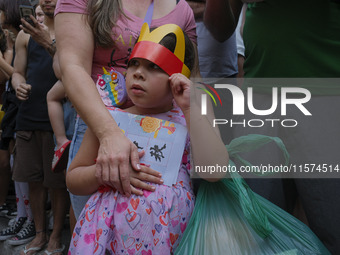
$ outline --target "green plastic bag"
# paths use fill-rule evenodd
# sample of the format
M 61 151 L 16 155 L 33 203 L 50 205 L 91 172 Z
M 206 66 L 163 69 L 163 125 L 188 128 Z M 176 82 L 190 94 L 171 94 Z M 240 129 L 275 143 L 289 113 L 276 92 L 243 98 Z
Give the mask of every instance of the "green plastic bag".
M 275 255 L 315 255 L 319 254 L 326 255 L 330 254 L 321 242 L 307 226 L 280 208 L 252 191 L 241 176 L 233 172 L 230 179 L 226 179 L 213 183 L 202 181 L 199 188 L 194 211 L 180 244 L 175 251 L 175 255 Z M 247 135 L 233 140 L 228 149 L 230 155 L 234 156 L 246 150 L 255 149 L 269 142 L 274 141 L 283 150 L 287 163 L 289 158 L 281 139 L 258 135 Z M 243 161 L 246 165 L 250 162 Z

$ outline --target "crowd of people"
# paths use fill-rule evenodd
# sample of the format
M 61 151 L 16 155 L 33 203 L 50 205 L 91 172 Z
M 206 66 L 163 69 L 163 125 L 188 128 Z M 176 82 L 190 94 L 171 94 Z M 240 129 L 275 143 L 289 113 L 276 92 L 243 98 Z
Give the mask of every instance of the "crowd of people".
M 196 195 L 202 210 L 200 187 L 202 182 L 219 182 L 229 176 L 224 173 L 212 175 L 200 174 L 199 179 L 192 179 L 193 166 L 229 165 L 229 155 L 225 144 L 236 138 L 255 133 L 281 138 L 290 154 L 290 163 L 297 165 L 306 163 L 338 165 L 336 140 L 339 136 L 339 86 L 334 81 L 320 85 L 305 86 L 313 96 L 307 106 L 313 114 L 312 118 L 290 117 L 299 119 L 299 126 L 288 131 L 282 127 L 269 128 L 233 127 L 224 132 L 211 124 L 215 114 L 213 105 L 208 103 L 206 117 L 202 117 L 200 105 L 194 99 L 200 100 L 206 83 L 213 84 L 227 79 L 244 88 L 255 86 L 253 100 L 264 109 L 268 109 L 272 101 L 272 83 L 259 84 L 255 78 L 311 78 L 338 78 L 340 73 L 340 5 L 338 0 L 249 0 L 142 0 L 0 0 L 0 83 L 3 115 L 1 123 L 0 162 L 0 216 L 14 216 L 7 227 L 0 231 L 0 241 L 5 241 L 10 245 L 25 245 L 20 254 L 32 255 L 42 251 L 48 254 L 73 254 L 177 254 L 189 254 L 187 247 L 195 247 L 191 242 L 206 242 L 193 233 L 191 215 L 197 221 Z M 252 254 L 333 254 L 340 254 L 339 197 L 339 178 L 300 178 L 296 175 L 282 178 L 247 178 L 243 184 L 297 218 L 308 226 L 296 222 L 296 229 L 305 229 L 299 238 L 287 231 L 273 229 L 290 245 L 269 245 L 267 241 L 251 246 L 251 241 L 240 250 L 234 247 L 226 252 L 223 245 L 232 243 L 215 240 L 216 251 L 228 254 Z M 247 160 L 255 164 L 280 162 L 280 153 L 272 143 L 264 151 L 256 150 L 246 155 Z M 9 209 L 6 199 L 10 185 L 14 186 L 16 197 L 16 213 Z M 70 220 L 71 241 L 63 244 L 61 236 L 67 213 Z M 266 226 L 262 236 L 251 223 L 248 232 L 256 232 L 262 238 L 270 239 L 270 227 Z M 49 232 L 46 209 L 49 200 L 51 204 L 53 227 Z M 34 9 L 35 16 L 22 17 L 24 7 Z M 232 109 L 227 102 L 223 111 L 231 116 Z M 288 226 L 296 218 L 292 216 L 284 221 Z M 251 112 L 241 118 L 254 118 Z M 247 215 L 239 221 L 250 220 Z M 258 209 L 254 214 L 265 213 Z M 204 82 L 194 82 L 202 77 Z M 244 205 L 237 205 L 245 212 Z

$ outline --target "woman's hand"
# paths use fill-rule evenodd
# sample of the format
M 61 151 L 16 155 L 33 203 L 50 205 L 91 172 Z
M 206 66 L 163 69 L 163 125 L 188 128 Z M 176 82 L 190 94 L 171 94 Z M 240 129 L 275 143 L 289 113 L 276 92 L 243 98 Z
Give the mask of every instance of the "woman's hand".
M 99 142 L 99 146 L 98 155 L 96 161 L 96 171 L 95 175 L 100 183 L 106 185 L 115 187 L 120 193 L 129 196 L 131 195 L 130 178 L 130 167 L 137 171 L 140 171 L 139 158 L 138 152 L 136 147 L 129 139 L 125 137 L 123 133 L 119 129 L 119 131 L 109 135 L 105 135 Z
M 129 197 L 132 194 L 141 195 L 143 192 L 137 189 L 143 189 L 153 191 L 153 187 L 145 182 L 150 182 L 160 184 L 162 184 L 160 173 L 146 166 L 141 166 L 138 159 L 144 156 L 144 152 L 139 153 L 135 145 L 121 132 L 103 139 L 100 145 L 96 162 L 96 176 L 99 183 L 102 184 L 114 187 L 122 194 Z
M 152 185 L 145 183 L 150 182 L 158 184 L 162 184 L 161 175 L 160 173 L 146 166 L 139 164 L 139 158 L 144 156 L 144 152 L 138 153 L 136 146 L 121 133 L 123 137 L 119 137 L 119 134 L 104 139 L 100 145 L 96 162 L 96 176 L 100 184 L 102 184 L 114 187 L 122 194 L 129 197 L 132 193 L 138 195 L 143 195 L 143 191 L 141 189 L 152 191 L 155 189 Z M 114 144 L 119 145 L 114 148 Z M 113 137 L 115 139 L 109 139 Z

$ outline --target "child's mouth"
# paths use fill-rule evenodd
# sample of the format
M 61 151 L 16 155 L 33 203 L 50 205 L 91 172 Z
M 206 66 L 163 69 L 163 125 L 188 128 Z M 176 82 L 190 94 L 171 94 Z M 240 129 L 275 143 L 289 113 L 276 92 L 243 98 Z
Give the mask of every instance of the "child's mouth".
M 145 92 L 145 91 L 140 85 L 136 84 L 131 87 L 131 91 L 135 94 L 141 94 Z

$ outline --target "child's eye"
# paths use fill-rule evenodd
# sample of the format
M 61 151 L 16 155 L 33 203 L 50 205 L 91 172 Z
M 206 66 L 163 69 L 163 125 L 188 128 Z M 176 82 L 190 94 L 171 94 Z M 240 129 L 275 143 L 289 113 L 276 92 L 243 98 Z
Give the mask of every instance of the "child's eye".
M 138 61 L 135 59 L 133 59 L 129 61 L 128 66 L 129 67 L 134 66 L 138 66 Z
M 161 68 L 157 65 L 153 63 L 151 63 L 150 66 L 152 69 L 159 69 Z

